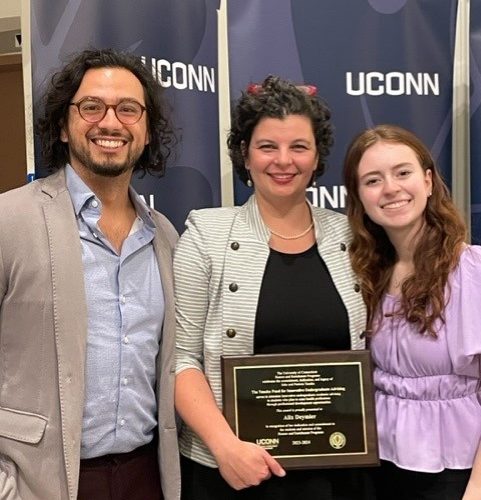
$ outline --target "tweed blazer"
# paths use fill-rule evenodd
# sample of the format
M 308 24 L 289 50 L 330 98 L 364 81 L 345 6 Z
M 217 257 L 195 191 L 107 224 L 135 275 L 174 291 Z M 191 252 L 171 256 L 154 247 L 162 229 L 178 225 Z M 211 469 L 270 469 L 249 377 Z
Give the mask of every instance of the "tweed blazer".
M 84 372 L 87 329 L 87 314 L 80 240 L 74 210 L 65 182 L 64 169 L 53 175 L 0 195 L 0 498 L 4 500 L 76 500 L 78 486 L 81 431 L 84 396 Z M 176 231 L 162 215 L 153 213 L 156 229 L 154 247 L 159 265 L 166 305 L 162 336 L 161 354 L 157 362 L 157 385 L 159 440 L 159 460 L 163 492 L 166 500 L 180 500 L 180 479 L 176 425 L 173 400 L 174 380 L 174 333 L 175 328 L 172 269 L 172 250 L 178 237 Z
M 174 262 L 177 331 L 176 352 L 176 373 L 192 367 L 205 373 L 218 405 L 222 409 L 222 397 L 220 355 L 253 354 L 254 326 L 260 289 L 269 253 L 269 231 L 260 216 L 255 198 L 253 195 L 244 206 L 237 207 L 197 210 L 190 213 L 186 223 L 186 230 L 181 237 L 175 251 Z M 361 349 L 365 347 L 362 333 L 365 329 L 366 313 L 359 286 L 351 268 L 348 249 L 351 237 L 346 217 L 339 213 L 310 206 L 314 223 L 318 251 L 325 263 L 348 313 L 352 349 Z M 180 437 L 180 449 L 182 454 L 204 465 L 215 467 L 216 463 L 207 448 L 189 428 L 183 425 Z

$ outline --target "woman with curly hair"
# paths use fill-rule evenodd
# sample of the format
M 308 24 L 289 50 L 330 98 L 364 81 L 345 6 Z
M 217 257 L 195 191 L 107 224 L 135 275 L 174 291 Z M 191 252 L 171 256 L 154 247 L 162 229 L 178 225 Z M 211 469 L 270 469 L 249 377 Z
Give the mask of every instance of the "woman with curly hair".
M 361 469 L 286 471 L 264 448 L 236 437 L 222 414 L 221 356 L 227 354 L 240 355 L 332 349 L 362 349 L 365 343 L 360 337 L 365 325 L 365 308 L 350 265 L 347 249 L 351 237 L 345 215 L 312 206 L 306 199 L 306 190 L 324 170 L 332 139 L 329 110 L 311 86 L 298 86 L 276 77 L 268 77 L 262 84 L 250 85 L 234 108 L 228 145 L 234 168 L 243 182 L 254 188 L 254 193 L 244 206 L 198 210 L 191 213 L 176 251 L 174 262 L 177 314 L 176 407 L 184 422 L 180 437 L 182 460 L 182 500 L 249 499 L 359 500 L 372 498 L 365 491 L 365 473 Z
M 380 500 L 481 498 L 481 462 L 473 467 L 481 434 L 480 354 L 481 350 L 481 247 L 467 245 L 465 226 L 457 210 L 426 146 L 411 132 L 393 125 L 381 125 L 363 132 L 354 139 L 347 151 L 344 168 L 345 183 L 348 195 L 348 218 L 354 235 L 350 250 L 353 268 L 360 280 L 362 292 L 367 308 L 370 345 L 375 366 L 376 406 L 381 467 L 374 475 Z

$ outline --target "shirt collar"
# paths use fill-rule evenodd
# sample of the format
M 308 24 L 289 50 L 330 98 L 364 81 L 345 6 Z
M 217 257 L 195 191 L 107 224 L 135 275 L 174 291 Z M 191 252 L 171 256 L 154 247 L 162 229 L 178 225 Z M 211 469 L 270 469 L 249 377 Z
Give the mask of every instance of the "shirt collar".
M 67 164 L 65 170 L 67 188 L 70 194 L 76 215 L 78 216 L 82 210 L 90 200 L 97 199 L 100 207 L 101 202 L 96 198 L 95 194 L 84 182 L 72 167 L 70 164 Z M 152 217 L 152 212 L 150 208 L 143 200 L 133 187 L 129 185 L 129 195 L 138 217 L 149 227 L 154 228 L 155 226 Z
M 88 201 L 96 197 L 92 191 L 83 181 L 71 166 L 72 165 L 67 164 L 65 169 L 66 183 L 74 208 L 77 217 Z

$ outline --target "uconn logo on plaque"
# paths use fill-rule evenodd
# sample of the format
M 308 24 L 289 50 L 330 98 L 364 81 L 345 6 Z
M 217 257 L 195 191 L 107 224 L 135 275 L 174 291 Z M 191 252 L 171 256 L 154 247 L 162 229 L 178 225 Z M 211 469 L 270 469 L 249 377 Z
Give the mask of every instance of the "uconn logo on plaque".
M 329 442 L 332 448 L 337 449 L 341 449 L 345 446 L 346 442 L 346 438 L 344 434 L 340 432 L 335 432 L 331 434 L 329 438 Z
M 275 448 L 280 445 L 279 444 L 279 439 L 277 438 L 257 438 L 256 440 L 256 444 L 265 448 L 266 449 L 271 449 Z

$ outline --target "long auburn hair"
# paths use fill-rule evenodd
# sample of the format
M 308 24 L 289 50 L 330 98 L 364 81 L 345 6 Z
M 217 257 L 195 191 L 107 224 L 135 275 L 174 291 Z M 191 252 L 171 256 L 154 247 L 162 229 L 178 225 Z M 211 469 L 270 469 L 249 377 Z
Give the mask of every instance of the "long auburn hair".
M 364 152 L 378 141 L 403 144 L 411 148 L 416 155 L 424 171 L 431 170 L 432 176 L 432 194 L 428 199 L 424 214 L 425 221 L 422 236 L 418 239 L 413 257 L 414 273 L 405 280 L 402 286 L 400 307 L 397 313 L 418 326 L 420 333 L 427 333 L 436 337 L 435 321 L 439 320 L 444 321 L 443 311 L 449 296 L 446 292 L 449 274 L 457 266 L 466 235 L 466 227 L 458 211 L 452 202 L 449 191 L 438 171 L 429 150 L 413 133 L 394 125 L 380 125 L 362 132 L 351 142 L 346 154 L 344 164 L 344 181 L 347 191 L 347 213 L 353 236 L 350 252 L 353 269 L 360 279 L 363 296 L 367 307 L 368 315 L 367 332 L 372 333 L 379 326 L 376 319 L 383 317 L 379 313 L 382 298 L 388 287 L 397 258 L 397 254 L 384 229 L 369 218 L 365 212 L 359 196 L 358 167 Z

